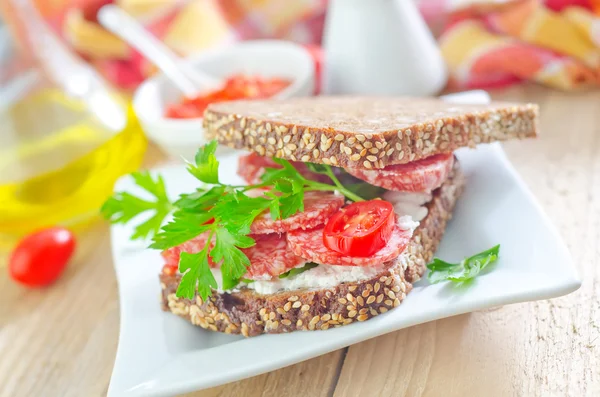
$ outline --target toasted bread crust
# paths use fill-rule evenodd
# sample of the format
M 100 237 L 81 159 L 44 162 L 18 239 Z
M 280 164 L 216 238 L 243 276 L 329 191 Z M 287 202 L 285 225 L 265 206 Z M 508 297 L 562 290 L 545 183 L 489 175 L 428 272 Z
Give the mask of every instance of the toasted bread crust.
M 416 230 L 404 256 L 405 260 L 390 263 L 388 268 L 372 279 L 353 283 L 344 283 L 331 288 L 316 290 L 287 291 L 268 295 L 260 295 L 246 288 L 234 293 L 214 293 L 205 302 L 198 296 L 193 300 L 177 298 L 175 294 L 181 276 L 160 274 L 162 306 L 164 310 L 174 313 L 203 328 L 227 333 L 253 336 L 265 333 L 279 333 L 300 330 L 316 330 L 350 324 L 355 321 L 364 321 L 398 306 L 412 288 L 412 284 L 424 274 L 426 264 L 431 260 L 443 235 L 447 222 L 450 218 L 457 199 L 464 189 L 464 177 L 456 165 L 451 176 L 441 187 L 433 192 L 433 199 L 428 205 L 428 214 Z
M 516 104 L 496 102 L 486 105 L 465 105 L 453 104 L 437 99 L 411 98 L 326 97 L 298 98 L 282 101 L 240 101 L 211 104 L 204 114 L 203 124 L 207 137 L 217 139 L 220 143 L 234 148 L 250 150 L 262 156 L 275 157 L 291 160 L 326 164 L 348 168 L 383 168 L 388 165 L 412 162 L 440 152 L 451 152 L 460 147 L 516 138 L 535 137 L 538 133 L 538 106 L 531 104 Z

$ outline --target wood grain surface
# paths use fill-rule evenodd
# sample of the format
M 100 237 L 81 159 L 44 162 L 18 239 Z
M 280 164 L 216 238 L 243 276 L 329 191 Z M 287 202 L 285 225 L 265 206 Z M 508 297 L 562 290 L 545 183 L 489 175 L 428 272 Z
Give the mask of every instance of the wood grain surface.
M 541 106 L 542 137 L 534 141 L 506 143 L 505 147 L 511 160 L 560 231 L 570 249 L 583 281 L 583 287 L 575 293 L 558 299 L 520 304 L 458 316 L 413 327 L 386 335 L 283 369 L 230 384 L 191 394 L 189 396 L 568 396 L 600 396 L 600 136 L 600 93 L 563 93 L 532 86 L 524 86 L 492 94 L 497 99 L 538 102 Z M 98 224 L 83 243 L 87 245 L 55 286 L 41 290 L 27 290 L 12 283 L 4 270 L 0 276 L 0 396 L 102 396 L 106 394 L 117 345 L 119 319 L 117 286 L 111 262 L 106 224 Z M 165 158 L 155 150 L 150 150 L 147 165 L 156 164 Z

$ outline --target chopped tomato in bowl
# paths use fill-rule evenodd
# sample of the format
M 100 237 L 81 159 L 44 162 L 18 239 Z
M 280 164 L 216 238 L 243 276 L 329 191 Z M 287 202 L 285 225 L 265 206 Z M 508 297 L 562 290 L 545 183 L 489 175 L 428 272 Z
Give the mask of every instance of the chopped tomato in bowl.
M 169 106 L 166 111 L 166 117 L 175 118 L 194 118 L 201 117 L 209 104 L 214 103 L 242 99 L 265 99 L 271 97 L 280 92 L 291 84 L 290 80 L 279 78 L 268 78 L 257 76 L 247 76 L 240 73 L 226 79 L 224 86 L 220 89 L 203 94 L 194 98 L 184 98 L 181 102 Z

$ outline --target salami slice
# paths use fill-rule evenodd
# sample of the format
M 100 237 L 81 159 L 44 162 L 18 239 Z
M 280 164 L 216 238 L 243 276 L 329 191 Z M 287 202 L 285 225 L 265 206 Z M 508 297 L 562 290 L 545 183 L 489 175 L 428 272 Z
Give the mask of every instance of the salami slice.
M 251 236 L 256 240 L 256 244 L 249 248 L 243 250 L 250 260 L 251 265 L 244 278 L 255 280 L 268 280 L 302 264 L 306 261 L 295 255 L 288 247 L 285 234 L 270 234 L 268 235 L 257 235 Z
M 302 229 L 302 230 L 311 229 L 324 224 L 332 214 L 339 210 L 344 205 L 344 198 L 343 196 L 325 192 L 306 192 L 304 198 L 304 211 L 291 216 L 285 219 L 273 220 L 268 211 L 260 215 L 256 218 L 251 226 L 251 233 L 256 234 L 281 233 L 293 230 Z
M 250 154 L 239 157 L 237 174 L 245 180 L 249 184 L 257 184 L 261 182 L 260 178 L 266 168 L 280 168 L 280 165 L 274 162 L 271 158 L 260 156 L 255 153 L 250 153 Z M 301 175 L 308 179 L 322 182 L 326 182 L 330 179 L 325 175 L 314 173 L 308 169 L 308 168 L 303 162 L 291 161 L 291 163 Z
M 194 238 L 184 243 L 174 247 L 164 250 L 161 254 L 164 259 L 167 265 L 178 266 L 181 252 L 196 253 L 201 251 L 205 246 L 207 242 L 209 234 L 207 231 Z M 209 265 L 214 268 L 218 266 L 209 258 Z
M 255 245 L 249 248 L 242 250 L 250 260 L 251 264 L 244 278 L 256 280 L 268 280 L 304 263 L 306 261 L 290 252 L 285 235 L 272 234 L 270 235 L 258 235 L 252 236 L 256 241 Z M 167 265 L 177 268 L 179 261 L 181 252 L 196 253 L 202 250 L 207 243 L 208 233 L 203 233 L 195 238 L 178 246 L 163 251 L 162 255 Z M 211 267 L 215 268 L 219 267 L 209 257 L 209 263 Z
M 295 231 L 288 233 L 287 237 L 288 245 L 296 256 L 297 255 L 306 260 L 321 264 L 353 266 L 375 266 L 397 258 L 404 250 L 411 239 L 414 226 L 412 221 L 409 223 L 401 218 L 395 227 L 387 245 L 370 257 L 352 257 L 343 255 L 326 247 L 323 241 L 323 228 L 319 228 L 308 231 Z
M 350 174 L 371 184 L 377 186 L 394 191 L 429 192 L 439 187 L 448 177 L 452 169 L 454 161 L 453 153 L 447 154 L 439 154 L 431 156 L 421 160 L 405 164 L 395 165 L 391 165 L 381 169 L 364 169 L 350 168 L 345 170 Z
M 264 172 L 265 168 L 279 168 L 280 166 L 274 162 L 271 158 L 260 156 L 255 153 L 250 153 L 250 154 L 239 157 L 237 174 L 245 180 L 249 184 L 256 184 L 260 183 L 260 177 Z

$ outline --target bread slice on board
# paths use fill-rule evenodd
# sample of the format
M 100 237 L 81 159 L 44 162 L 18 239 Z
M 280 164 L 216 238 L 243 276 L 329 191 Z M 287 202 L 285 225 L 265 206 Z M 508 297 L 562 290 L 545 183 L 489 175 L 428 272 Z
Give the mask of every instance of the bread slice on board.
M 432 98 L 372 97 L 313 97 L 284 100 L 239 101 L 211 104 L 205 112 L 203 124 L 208 138 L 217 138 L 220 143 L 235 148 L 253 151 L 263 156 L 283 158 L 289 160 L 327 164 L 349 168 L 382 168 L 388 165 L 405 163 L 420 159 L 439 152 L 451 152 L 460 147 L 510 139 L 533 137 L 538 134 L 538 105 L 494 102 L 484 105 L 467 105 L 455 104 Z
M 298 330 L 317 330 L 349 324 L 356 321 L 363 321 L 397 307 L 412 288 L 412 284 L 422 276 L 425 270 L 425 264 L 431 261 L 441 239 L 456 202 L 464 187 L 465 180 L 456 161 L 452 174 L 444 184 L 433 192 L 433 199 L 427 204 L 428 214 L 419 224 L 401 260 L 392 263 L 374 278 L 352 283 L 344 283 L 327 289 L 286 291 L 267 295 L 258 294 L 252 290 L 245 288 L 233 293 L 214 293 L 205 302 L 197 295 L 194 300 L 177 298 L 175 292 L 180 280 L 180 275 L 160 275 L 162 308 L 184 318 L 193 324 L 209 330 L 253 336 L 265 333 L 280 333 Z

